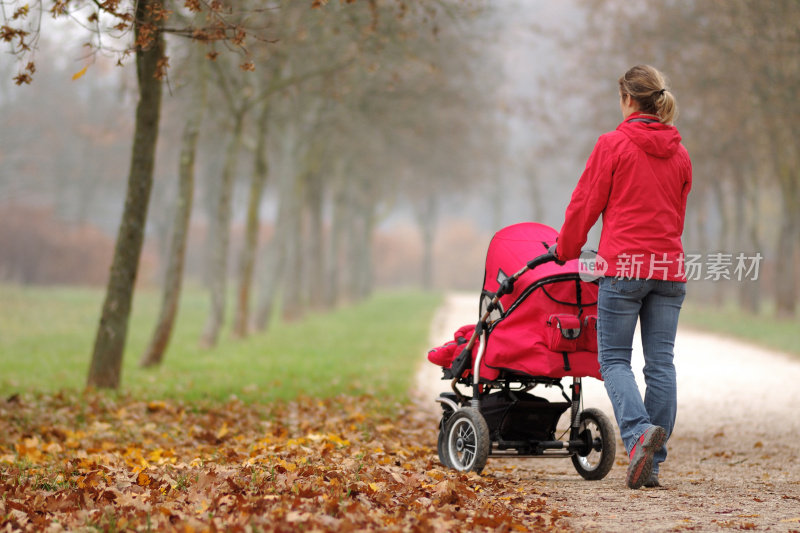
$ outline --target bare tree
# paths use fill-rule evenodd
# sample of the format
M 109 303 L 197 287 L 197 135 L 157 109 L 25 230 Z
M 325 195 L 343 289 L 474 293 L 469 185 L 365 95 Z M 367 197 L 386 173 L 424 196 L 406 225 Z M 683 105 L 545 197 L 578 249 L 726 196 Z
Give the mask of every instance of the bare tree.
M 162 88 L 161 80 L 163 76 L 164 44 L 163 34 L 159 30 L 163 22 L 153 16 L 153 1 L 139 0 L 135 16 L 136 60 L 140 99 L 137 106 L 134 138 L 128 182 L 128 193 L 116 243 L 116 247 L 87 382 L 89 386 L 105 388 L 118 388 L 121 377 L 121 367 L 133 292 L 143 240 L 155 158 L 155 149 L 159 123 Z M 144 38 L 143 32 L 153 29 L 157 35 L 152 39 Z
M 266 100 L 261 104 L 262 108 L 257 121 L 254 151 L 254 161 L 248 199 L 245 237 L 239 258 L 239 281 L 236 296 L 236 303 L 233 328 L 234 336 L 243 337 L 247 335 L 249 324 L 249 312 L 252 283 L 259 237 L 260 223 L 260 209 L 268 174 L 267 138 L 270 121 L 270 101 Z
M 172 235 L 168 252 L 161 309 L 151 341 L 140 361 L 141 366 L 146 367 L 160 364 L 163 358 L 170 339 L 178 308 L 183 278 L 185 256 L 190 219 L 193 205 L 197 143 L 206 103 L 206 64 L 198 50 L 194 50 L 194 78 L 191 82 L 191 91 L 186 120 L 182 135 L 178 174 L 179 174 L 179 187 L 171 231 Z
M 215 62 L 216 80 L 222 91 L 228 112 L 227 116 L 232 122 L 221 175 L 214 191 L 213 207 L 208 236 L 208 281 L 210 293 L 210 311 L 201 338 L 201 345 L 205 347 L 215 347 L 224 320 L 232 207 L 232 198 L 245 128 L 245 121 L 253 104 L 252 95 L 253 90 L 248 79 L 235 80 L 228 71 L 219 66 L 219 62 Z

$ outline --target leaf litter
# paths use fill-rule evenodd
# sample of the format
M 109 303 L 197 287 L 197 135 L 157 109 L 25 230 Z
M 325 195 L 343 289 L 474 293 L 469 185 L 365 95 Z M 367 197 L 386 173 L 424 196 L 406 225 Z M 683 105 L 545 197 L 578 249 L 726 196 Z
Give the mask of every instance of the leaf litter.
M 420 531 L 441 530 L 500 531 L 548 531 L 569 529 L 562 519 L 570 514 L 550 506 L 545 493 L 509 474 L 497 476 L 455 472 L 441 467 L 435 452 L 436 419 L 410 405 L 382 405 L 372 397 L 305 398 L 266 406 L 236 402 L 200 406 L 172 401 L 148 401 L 90 393 L 82 394 L 63 393 L 41 396 L 15 396 L 0 402 L 0 531 L 55 531 L 85 529 L 119 530 L 236 531 Z

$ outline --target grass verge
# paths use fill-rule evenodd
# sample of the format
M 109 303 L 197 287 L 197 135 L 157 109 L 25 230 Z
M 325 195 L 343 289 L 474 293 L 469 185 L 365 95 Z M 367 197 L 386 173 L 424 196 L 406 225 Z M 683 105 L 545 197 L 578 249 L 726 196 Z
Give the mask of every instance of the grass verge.
M 157 291 L 141 291 L 136 295 L 123 365 L 122 391 L 144 399 L 173 398 L 185 400 L 227 400 L 233 395 L 246 402 L 290 399 L 304 395 L 321 398 L 344 394 L 373 394 L 391 401 L 404 399 L 415 369 L 426 348 L 430 321 L 441 296 L 413 291 L 381 292 L 367 301 L 326 314 L 310 314 L 302 322 L 274 324 L 268 332 L 237 340 L 224 331 L 218 347 L 207 351 L 197 346 L 207 307 L 206 294 L 196 289 L 185 291 L 170 348 L 161 367 L 143 370 L 137 365 L 154 326 L 160 296 Z M 49 392 L 84 388 L 103 295 L 101 289 L 73 288 L 31 288 L 0 285 L 0 394 L 8 396 L 17 392 Z
M 800 319 L 778 318 L 767 315 L 754 315 L 731 306 L 715 307 L 691 303 L 683 306 L 680 317 L 681 325 L 700 330 L 721 334 L 800 357 L 800 346 L 797 341 L 797 333 L 800 328 Z

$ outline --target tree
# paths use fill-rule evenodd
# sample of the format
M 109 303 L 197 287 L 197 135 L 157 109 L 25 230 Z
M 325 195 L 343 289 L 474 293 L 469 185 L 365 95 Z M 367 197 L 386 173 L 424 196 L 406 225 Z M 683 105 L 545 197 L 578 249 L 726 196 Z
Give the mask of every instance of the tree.
M 116 242 L 114 257 L 87 381 L 87 385 L 102 388 L 118 388 L 121 377 L 121 367 L 133 292 L 143 240 L 155 158 L 155 150 L 158 133 L 162 89 L 161 80 L 164 74 L 164 39 L 160 29 L 164 21 L 153 12 L 154 0 L 139 0 L 134 17 L 135 21 L 136 60 L 139 97 L 136 113 L 136 121 L 125 207 Z M 156 32 L 154 38 L 149 35 L 150 31 Z
M 161 309 L 150 344 L 140 360 L 140 365 L 146 367 L 160 364 L 169 342 L 177 313 L 183 278 L 185 255 L 188 237 L 189 224 L 193 205 L 197 144 L 206 103 L 206 67 L 203 59 L 198 50 L 193 50 L 193 68 L 194 74 L 190 89 L 191 93 L 188 105 L 187 116 L 181 139 L 181 149 L 179 161 L 179 188 L 171 230 L 172 234 L 167 259 L 168 263 L 166 268 Z
M 87 20 L 95 29 L 96 47 L 102 48 L 102 37 L 107 34 L 123 35 L 132 28 L 139 96 L 125 205 L 118 233 L 113 260 L 87 381 L 88 387 L 115 388 L 119 386 L 123 354 L 133 293 L 143 241 L 151 189 L 160 114 L 162 83 L 168 64 L 165 49 L 164 33 L 168 32 L 204 41 L 229 40 L 237 47 L 242 47 L 247 34 L 241 26 L 230 24 L 222 14 L 223 4 L 217 1 L 207 4 L 202 0 L 189 0 L 181 16 L 204 13 L 207 23 L 198 29 L 191 24 L 168 28 L 165 23 L 173 13 L 161 0 L 140 0 L 131 6 L 126 2 L 85 3 L 93 8 Z M 24 67 L 15 78 L 17 84 L 30 83 L 36 67 L 31 57 L 38 39 L 37 26 L 33 24 L 33 30 L 24 28 L 32 12 L 28 4 L 20 5 L 16 0 L 2 1 L 3 12 L 8 5 L 17 6 L 11 18 L 0 27 L 0 40 L 17 45 L 11 50 L 24 61 Z M 55 16 L 71 16 L 71 9 L 85 4 L 80 1 L 61 0 L 55 2 L 49 11 Z M 43 3 L 39 1 L 34 16 L 43 17 Z
M 238 288 L 234 330 L 234 335 L 245 336 L 247 328 L 249 297 L 258 233 L 260 225 L 259 212 L 261 198 L 267 177 L 267 161 L 264 147 L 270 119 L 270 100 L 274 95 L 291 87 L 302 85 L 309 80 L 344 67 L 348 62 L 339 62 L 308 70 L 295 75 L 279 76 L 283 69 L 274 65 L 269 70 L 271 76 L 264 80 L 260 89 L 248 84 L 233 86 L 223 69 L 218 69 L 218 82 L 223 92 L 229 113 L 233 118 L 233 132 L 228 146 L 223 173 L 216 192 L 209 237 L 209 271 L 208 280 L 211 297 L 211 308 L 201 340 L 201 345 L 208 347 L 215 345 L 224 320 L 226 287 L 227 283 L 232 196 L 238 160 L 245 128 L 245 120 L 251 110 L 260 106 L 262 110 L 257 127 L 254 167 L 249 191 L 247 227 L 240 259 L 240 283 Z
M 458 171 L 444 172 L 446 156 L 436 171 L 429 167 L 434 159 L 425 155 L 433 141 L 442 146 L 453 134 L 453 119 L 466 98 L 455 96 L 451 86 L 445 73 L 437 71 L 439 58 L 445 63 L 455 49 L 463 62 L 473 51 L 463 45 L 469 39 L 445 40 L 437 27 L 438 20 L 461 20 L 462 3 L 437 2 L 434 7 L 373 1 L 364 8 L 330 4 L 315 12 L 282 5 L 279 26 L 283 32 L 271 52 L 272 80 L 290 79 L 310 70 L 319 74 L 300 84 L 287 85 L 272 97 L 281 103 L 269 103 L 269 182 L 279 202 L 272 240 L 266 247 L 259 265 L 261 294 L 255 319 L 257 330 L 266 327 L 276 299 L 281 298 L 284 319 L 301 317 L 308 306 L 334 306 L 340 298 L 351 301 L 365 297 L 372 289 L 372 239 L 382 215 L 381 206 L 392 205 L 408 184 L 401 183 L 409 160 L 420 157 L 420 179 L 443 184 L 447 176 L 465 177 Z M 240 255 L 240 278 L 233 332 L 241 335 L 247 323 L 249 285 L 246 274 L 256 246 L 253 214 L 259 203 L 252 193 L 248 200 L 247 238 Z M 422 122 L 434 119 L 436 128 L 408 128 L 414 120 Z M 455 138 L 447 146 L 462 154 L 470 151 Z M 451 106 L 450 117 L 434 111 L 444 105 Z M 414 152 L 401 149 L 404 144 L 419 146 Z M 437 9 L 460 14 L 439 15 Z M 398 133 L 399 127 L 408 129 L 410 133 Z M 438 90 L 443 83 L 451 89 Z M 262 191 L 251 184 L 251 191 Z
M 464 100 L 437 86 L 449 76 L 436 70 L 461 48 L 460 59 L 468 58 L 471 52 L 443 35 L 438 23 L 442 14 L 469 12 L 471 3 L 439 1 L 426 5 L 380 0 L 354 5 L 321 2 L 315 11 L 310 3 L 282 2 L 267 10 L 253 3 L 239 3 L 235 10 L 222 2 L 149 0 L 136 2 L 55 1 L 52 13 L 66 16 L 80 6 L 87 7 L 97 50 L 109 43 L 103 36 L 124 37 L 133 30 L 133 47 L 117 51 L 121 63 L 131 51 L 135 51 L 139 97 L 125 206 L 88 380 L 91 386 L 114 387 L 119 385 L 122 357 L 153 183 L 152 171 L 158 134 L 161 82 L 167 71 L 165 33 L 204 42 L 223 41 L 248 55 L 240 68 L 252 71 L 255 61 L 273 61 L 265 76 L 259 71 L 239 87 L 232 86 L 236 62 L 217 58 L 221 89 L 228 83 L 235 106 L 215 106 L 230 121 L 218 129 L 231 137 L 221 195 L 211 197 L 219 222 L 215 235 L 215 301 L 214 340 L 222 324 L 227 267 L 231 192 L 242 142 L 255 132 L 255 159 L 249 197 L 246 238 L 241 253 L 235 332 L 246 333 L 252 274 L 257 250 L 260 206 L 266 185 L 279 190 L 279 212 L 274 250 L 260 268 L 283 289 L 284 302 L 300 304 L 296 311 L 284 304 L 284 312 L 302 315 L 305 305 L 335 305 L 337 294 L 361 299 L 372 291 L 372 244 L 374 232 L 388 206 L 395 204 L 408 184 L 397 181 L 409 172 L 444 183 L 447 176 L 461 176 L 468 163 L 450 173 L 447 158 L 425 154 L 432 143 L 451 136 L 457 104 L 444 114 L 435 112 L 446 103 L 462 104 Z M 176 214 L 161 317 L 145 362 L 165 347 L 177 307 L 185 229 L 191 204 L 191 180 L 182 179 L 181 205 Z M 1 26 L 0 36 L 24 56 L 36 47 L 33 34 L 15 23 L 37 9 L 42 13 L 44 2 L 38 2 Z M 270 58 L 262 56 L 260 42 L 244 50 L 247 33 L 240 22 L 249 17 L 250 24 L 272 30 L 280 41 L 267 43 Z M 28 83 L 36 70 L 32 61 L 22 61 L 17 83 Z M 197 136 L 189 116 L 183 141 L 188 154 Z M 412 120 L 425 121 L 431 116 L 438 124 L 428 130 L 408 126 Z M 448 145 L 447 151 L 468 153 L 457 136 Z M 286 272 L 299 277 L 299 283 L 287 283 Z M 318 284 L 324 275 L 334 282 L 321 288 Z M 0 0 L 3 6 L 21 6 L 18 1 Z M 217 54 L 212 44 L 207 56 L 214 59 Z M 270 286 L 262 274 L 262 287 Z
M 239 283 L 237 288 L 233 330 L 234 335 L 238 337 L 246 337 L 249 326 L 249 313 L 252 282 L 258 245 L 261 218 L 260 211 L 264 190 L 267 181 L 269 165 L 266 150 L 269 125 L 270 102 L 267 100 L 261 103 L 262 108 L 257 121 L 254 151 L 254 161 L 248 199 L 248 205 L 246 219 L 245 239 L 239 257 Z
M 253 103 L 248 94 L 252 94 L 252 89 L 244 89 L 249 86 L 248 80 L 240 80 L 242 84 L 235 86 L 229 71 L 223 70 L 215 61 L 216 81 L 223 90 L 227 111 L 227 117 L 232 120 L 232 127 L 226 149 L 222 174 L 214 192 L 215 198 L 209 227 L 208 254 L 208 280 L 210 292 L 210 311 L 201 338 L 201 346 L 212 347 L 216 345 L 224 317 L 227 280 L 227 268 L 230 236 L 230 228 L 233 191 L 247 115 Z

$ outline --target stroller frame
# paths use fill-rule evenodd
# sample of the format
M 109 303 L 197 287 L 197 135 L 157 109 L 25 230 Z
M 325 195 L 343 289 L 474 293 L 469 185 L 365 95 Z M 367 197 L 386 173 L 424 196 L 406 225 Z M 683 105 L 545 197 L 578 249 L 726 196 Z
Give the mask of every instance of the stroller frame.
M 570 387 L 571 395 L 567 395 L 560 377 L 529 376 L 505 371 L 494 380 L 482 381 L 480 375 L 481 364 L 486 350 L 489 316 L 497 306 L 501 296 L 511 293 L 515 281 L 526 272 L 542 264 L 556 260 L 555 256 L 549 252 L 528 262 L 522 269 L 506 280 L 497 292 L 481 317 L 470 339 L 450 369 L 443 369 L 445 378 L 452 377 L 451 386 L 453 393 L 443 393 L 435 399 L 443 409 L 437 448 L 440 459 L 444 465 L 462 471 L 482 471 L 488 457 L 507 458 L 570 458 L 579 474 L 586 479 L 595 480 L 604 478 L 613 465 L 616 446 L 613 426 L 605 414 L 596 409 L 582 409 L 582 377 L 573 377 Z M 526 393 L 540 386 L 559 388 L 565 402 L 552 402 Z M 555 438 L 556 424 L 566 410 L 570 411 L 569 437 L 566 441 Z M 472 397 L 465 396 L 457 387 L 458 383 L 472 388 Z M 472 376 L 465 376 L 471 358 Z M 514 428 L 513 421 L 520 425 L 537 427 Z M 478 346 L 474 357 L 469 357 L 477 342 Z

